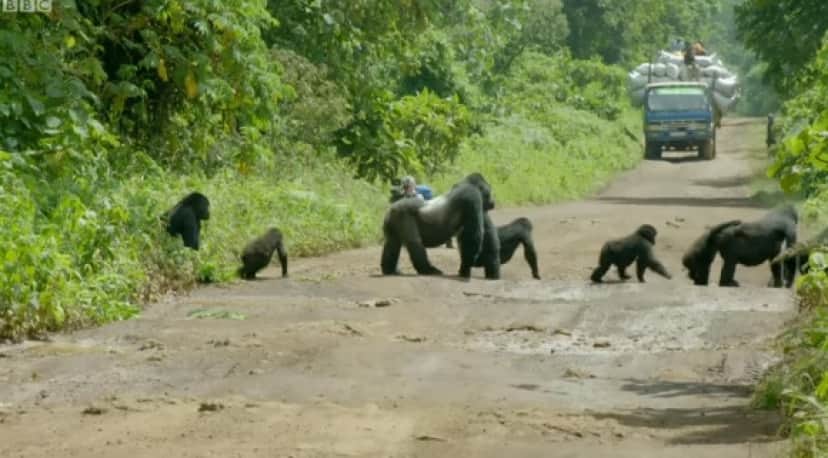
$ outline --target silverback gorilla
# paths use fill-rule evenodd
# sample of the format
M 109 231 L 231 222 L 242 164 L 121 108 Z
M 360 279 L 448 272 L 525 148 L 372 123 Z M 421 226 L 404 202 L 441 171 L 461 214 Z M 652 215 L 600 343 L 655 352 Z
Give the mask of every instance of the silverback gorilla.
M 198 250 L 200 245 L 199 241 L 200 231 L 200 221 L 209 219 L 209 209 L 210 203 L 206 196 L 198 192 L 193 192 L 185 197 L 160 218 L 166 222 L 166 229 L 169 234 L 173 236 L 181 235 L 184 245 L 194 250 Z
M 245 279 L 254 279 L 258 271 L 262 270 L 270 263 L 274 251 L 277 252 L 281 267 L 282 273 L 282 277 L 288 277 L 288 260 L 286 251 L 284 247 L 282 233 L 276 228 L 271 228 L 266 233 L 249 243 L 244 249 L 241 256 L 241 260 L 243 265 L 238 272 L 240 276 Z
M 486 224 L 492 225 L 490 234 L 497 233 L 485 212 L 494 208 L 491 188 L 480 173 L 472 173 L 455 185 L 448 193 L 426 202 L 419 199 L 402 199 L 391 205 L 384 219 L 383 230 L 385 239 L 381 260 L 381 268 L 384 275 L 397 275 L 400 250 L 404 245 L 415 269 L 419 275 L 442 275 L 441 271 L 429 262 L 426 249 L 444 244 L 454 235 L 459 233 L 461 263 L 458 275 L 469 279 L 472 267 L 482 254 L 484 244 L 488 244 L 488 259 L 483 260 L 487 278 L 499 278 L 499 249 L 496 235 L 486 236 Z
M 505 225 L 499 226 L 496 231 L 499 244 L 499 256 L 500 264 L 505 264 L 510 261 L 518 247 L 522 245 L 525 258 L 532 272 L 533 278 L 540 279 L 537 261 L 537 257 L 532 238 L 532 225 L 529 219 L 524 217 L 520 217 Z M 484 260 L 488 258 L 487 249 L 491 249 L 492 245 L 488 244 L 484 244 L 484 254 L 482 254 L 474 265 L 476 267 L 484 267 Z
M 665 268 L 656 258 L 652 249 L 658 231 L 652 225 L 643 224 L 635 232 L 628 236 L 606 242 L 602 248 L 599 259 L 599 266 L 595 268 L 590 278 L 593 282 L 600 283 L 603 277 L 612 265 L 616 266 L 620 279 L 625 280 L 631 278 L 624 270 L 635 261 L 637 278 L 639 282 L 644 282 L 644 273 L 648 267 L 663 277 L 672 278 Z
M 789 248 L 796 243 L 798 216 L 794 206 L 785 205 L 771 211 L 758 221 L 734 224 L 725 223 L 716 227 L 720 231 L 708 237 L 705 249 L 694 251 L 695 244 L 685 256 L 685 266 L 690 265 L 696 270 L 691 270 L 691 276 L 696 284 L 707 284 L 707 274 L 716 252 L 722 256 L 724 263 L 721 271 L 719 286 L 740 286 L 734 277 L 737 264 L 748 266 L 755 266 L 774 259 L 781 251 L 783 241 Z M 770 264 L 773 277 L 772 287 L 782 287 L 782 264 Z M 791 287 L 795 273 L 794 269 L 785 269 L 785 287 Z

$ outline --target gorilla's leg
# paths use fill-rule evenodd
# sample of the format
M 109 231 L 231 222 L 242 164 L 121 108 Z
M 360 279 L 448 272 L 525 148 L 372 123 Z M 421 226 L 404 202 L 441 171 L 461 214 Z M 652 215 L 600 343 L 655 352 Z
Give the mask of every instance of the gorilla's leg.
M 184 246 L 191 248 L 195 250 L 199 250 L 200 244 L 199 236 L 200 228 L 200 224 L 196 218 L 191 225 L 182 231 L 182 237 Z
M 626 270 L 627 266 L 616 265 L 617 269 L 618 275 L 622 280 L 627 280 L 631 278 L 629 274 L 626 273 Z
M 481 218 L 479 221 L 474 221 L 465 225 L 458 237 L 458 242 L 460 246 L 461 265 L 458 274 L 461 278 L 470 278 L 471 274 L 471 269 L 482 250 L 485 233 L 484 228 L 484 222 Z
M 612 261 L 607 253 L 603 249 L 599 261 L 599 265 L 592 273 L 590 278 L 593 282 L 598 283 L 602 283 L 602 278 L 610 268 L 612 265 Z
M 484 267 L 485 278 L 490 279 L 500 279 L 500 269 L 501 263 L 500 248 L 500 243 L 497 230 L 489 216 L 485 214 L 484 219 L 484 234 L 483 245 L 480 256 L 484 257 L 482 259 Z
M 535 249 L 531 240 L 525 240 L 523 245 L 524 255 L 525 259 L 530 266 L 532 273 L 533 278 L 540 279 L 537 261 L 537 255 Z
M 776 288 L 780 288 L 782 285 L 782 272 L 783 268 L 782 263 L 771 263 L 770 266 L 772 277 L 772 281 L 770 286 Z
M 430 263 L 427 257 L 427 252 L 421 241 L 408 241 L 406 244 L 406 248 L 409 254 L 409 256 L 414 267 L 418 274 L 423 275 L 443 275 L 443 272 L 431 264 Z
M 411 221 L 411 224 L 398 224 L 400 238 L 407 250 L 412 263 L 417 273 L 421 275 L 443 275 L 442 271 L 437 268 L 430 263 L 427 256 L 427 252 L 424 246 L 415 222 Z
M 721 270 L 719 286 L 730 287 L 737 287 L 739 286 L 738 282 L 734 279 L 736 267 L 737 265 L 736 261 L 731 259 L 725 258 L 723 266 Z
M 383 275 L 397 275 L 400 273 L 398 269 L 398 264 L 401 247 L 400 241 L 396 235 L 386 232 L 385 237 L 385 241 L 382 252 L 381 261 L 381 267 Z

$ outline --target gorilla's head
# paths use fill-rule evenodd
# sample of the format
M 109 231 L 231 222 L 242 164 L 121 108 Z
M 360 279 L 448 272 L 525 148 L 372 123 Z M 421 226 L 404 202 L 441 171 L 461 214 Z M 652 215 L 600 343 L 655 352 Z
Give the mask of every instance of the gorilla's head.
M 790 204 L 785 204 L 777 209 L 776 211 L 778 214 L 788 218 L 796 224 L 798 221 L 798 214 L 795 207 Z
M 204 195 L 198 192 L 193 192 L 184 198 L 182 204 L 188 206 L 193 209 L 198 219 L 203 220 L 208 220 L 210 216 L 209 209 L 210 204 L 208 198 Z
M 642 237 L 647 240 L 652 244 L 655 245 L 655 238 L 657 234 L 657 230 L 653 226 L 648 224 L 644 224 L 639 227 L 636 232 Z
M 495 209 L 495 202 L 492 193 L 491 187 L 482 175 L 482 174 L 476 172 L 468 175 L 463 181 L 477 187 L 481 193 L 483 200 L 484 211 Z

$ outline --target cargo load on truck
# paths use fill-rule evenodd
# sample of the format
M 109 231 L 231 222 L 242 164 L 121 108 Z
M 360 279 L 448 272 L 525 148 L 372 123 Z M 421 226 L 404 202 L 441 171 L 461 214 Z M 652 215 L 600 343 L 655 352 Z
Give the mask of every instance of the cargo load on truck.
M 686 52 L 660 50 L 654 62 L 641 63 L 629 73 L 629 91 L 633 104 L 642 104 L 647 85 L 653 83 L 684 81 L 703 82 L 710 88 L 712 94 L 713 102 L 720 114 L 728 113 L 740 96 L 740 85 L 736 74 L 727 69 L 715 53 L 708 55 L 697 42 L 690 58 L 692 62 L 688 66 Z

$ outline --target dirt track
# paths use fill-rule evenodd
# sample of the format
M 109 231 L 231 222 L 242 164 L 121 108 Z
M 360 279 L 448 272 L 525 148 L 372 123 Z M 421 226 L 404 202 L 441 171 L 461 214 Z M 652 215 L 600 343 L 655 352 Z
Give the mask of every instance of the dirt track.
M 504 281 L 463 281 L 454 278 L 378 277 L 379 247 L 292 262 L 291 279 L 281 280 L 275 267 L 265 272 L 266 280 L 198 290 L 188 297 L 149 307 L 141 318 L 55 338 L 53 342 L 0 347 L 0 457 L 156 457 L 160 456 L 365 457 L 644 457 L 768 457 L 782 447 L 775 437 L 777 418 L 745 409 L 753 381 L 775 358 L 768 341 L 794 313 L 790 291 L 763 287 L 770 276 L 767 267 L 736 270 L 743 288 L 693 287 L 681 268 L 680 255 L 708 224 L 733 217 L 751 218 L 764 212 L 747 196 L 757 150 L 763 148 L 762 123 L 729 119 L 719 136 L 719 157 L 713 162 L 694 161 L 680 154 L 668 154 L 665 161 L 648 161 L 618 179 L 593 199 L 546 207 L 497 210 L 492 215 L 498 224 L 520 215 L 533 219 L 543 281 L 534 281 L 520 254 L 504 268 Z M 590 285 L 586 280 L 605 239 L 626 234 L 645 221 L 659 229 L 656 251 L 675 277 L 669 281 L 649 272 L 646 283 Z M 455 272 L 459 261 L 455 251 L 442 248 L 430 251 L 433 262 L 447 272 Z M 199 307 L 244 313 L 246 320 L 187 317 Z M 390 299 L 390 306 L 376 307 L 377 299 Z M 412 272 L 407 256 L 402 257 L 404 271 Z M 718 280 L 718 260 L 711 279 Z

